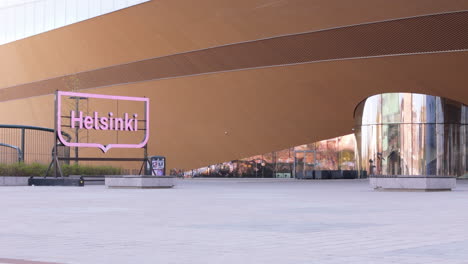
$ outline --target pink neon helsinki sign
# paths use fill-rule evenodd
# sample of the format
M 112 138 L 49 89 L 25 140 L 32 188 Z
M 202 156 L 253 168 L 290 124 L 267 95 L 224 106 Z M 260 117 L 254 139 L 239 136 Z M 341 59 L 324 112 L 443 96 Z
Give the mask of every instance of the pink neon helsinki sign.
M 57 101 L 57 114 L 56 112 L 57 130 L 58 138 L 63 145 L 70 147 L 83 147 L 100 148 L 104 153 L 113 148 L 141 148 L 145 146 L 149 139 L 149 98 L 118 96 L 81 93 L 60 91 L 58 90 L 56 99 Z M 62 109 L 61 109 L 63 97 L 76 97 L 115 100 L 141 102 L 145 103 L 145 115 L 144 119 L 145 125 L 144 138 L 140 143 L 134 144 L 121 144 L 117 143 L 111 144 L 90 143 L 70 142 L 65 139 L 62 134 Z M 70 128 L 75 129 L 80 129 L 102 131 L 124 131 L 135 132 L 139 130 L 138 125 L 141 121 L 136 113 L 133 114 L 125 113 L 119 117 L 112 112 L 107 112 L 104 114 L 94 111 L 91 115 L 87 115 L 81 111 L 76 111 L 72 110 L 70 113 Z

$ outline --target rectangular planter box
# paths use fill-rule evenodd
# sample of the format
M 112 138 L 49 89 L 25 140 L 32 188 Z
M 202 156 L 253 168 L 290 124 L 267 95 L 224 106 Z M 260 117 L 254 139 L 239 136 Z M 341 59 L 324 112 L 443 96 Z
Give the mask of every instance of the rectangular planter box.
M 143 189 L 166 188 L 170 188 L 174 187 L 175 183 L 174 177 L 164 176 L 144 176 L 131 175 L 127 176 L 106 176 L 105 181 L 105 185 L 109 188 L 130 188 Z
M 372 176 L 368 178 L 371 187 L 376 190 L 417 191 L 450 191 L 456 187 L 456 177 L 432 176 Z
M 65 178 L 45 177 L 47 178 L 41 177 L 32 177 L 31 179 L 30 177 L 28 184 L 32 186 L 73 186 L 80 187 L 84 186 L 84 181 L 81 179 L 76 179 L 65 177 Z
M 15 176 L 0 176 L 0 186 L 28 186 L 28 179 L 31 177 Z

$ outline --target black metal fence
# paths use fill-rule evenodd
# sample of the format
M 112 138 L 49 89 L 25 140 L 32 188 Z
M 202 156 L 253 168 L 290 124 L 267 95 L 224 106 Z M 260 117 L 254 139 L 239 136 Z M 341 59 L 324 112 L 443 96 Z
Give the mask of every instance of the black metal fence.
M 54 136 L 54 130 L 47 128 L 31 126 L 13 125 L 0 125 L 0 163 L 6 164 L 10 164 L 18 162 L 23 162 L 28 164 L 35 163 L 49 164 L 52 160 L 52 153 L 55 141 Z M 58 153 L 59 157 L 70 158 L 70 149 L 63 146 L 58 146 Z M 64 136 L 68 137 L 70 136 L 64 133 Z

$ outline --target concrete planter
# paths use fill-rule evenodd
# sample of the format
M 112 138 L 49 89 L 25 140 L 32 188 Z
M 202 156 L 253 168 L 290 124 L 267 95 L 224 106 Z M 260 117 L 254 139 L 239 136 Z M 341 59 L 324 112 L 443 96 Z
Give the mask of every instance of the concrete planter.
M 174 177 L 164 176 L 145 176 L 130 175 L 126 176 L 106 176 L 105 181 L 105 185 L 109 188 L 124 188 L 145 189 L 166 188 L 170 188 L 174 187 L 175 183 Z
M 369 177 L 369 182 L 371 187 L 376 190 L 405 191 L 450 191 L 456 187 L 456 177 L 432 176 L 414 176 L 398 175 L 396 176 L 373 176 Z
M 28 179 L 31 177 L 25 176 L 0 176 L 0 186 L 28 186 Z

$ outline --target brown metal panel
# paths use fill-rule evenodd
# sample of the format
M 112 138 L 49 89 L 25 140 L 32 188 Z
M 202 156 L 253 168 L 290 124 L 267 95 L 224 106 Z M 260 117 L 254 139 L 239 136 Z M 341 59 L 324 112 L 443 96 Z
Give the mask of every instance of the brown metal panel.
M 402 54 L 410 54 L 461 50 L 468 49 L 468 11 L 418 17 L 352 26 L 328 30 L 286 36 L 223 46 L 140 61 L 71 75 L 38 82 L 21 85 L 0 90 L 0 100 L 10 100 L 30 96 L 42 95 L 58 90 L 86 89 L 119 84 L 185 76 L 191 75 L 236 70 L 251 68 L 293 64 L 318 61 Z
M 352 0 L 227 0 L 154 0 L 146 3 L 12 43 L 0 46 L 0 87 L 6 87 L 124 63 L 199 49 L 281 35 L 318 30 L 335 27 L 397 18 L 468 9 L 468 0 L 436 0 L 432 1 L 422 0 Z
M 447 97 L 468 104 L 468 76 L 465 69 L 468 69 L 468 51 L 374 58 L 301 64 L 290 66 L 227 72 L 144 82 L 87 90 L 93 93 L 123 95 L 146 96 L 151 98 L 152 133 L 148 153 L 167 155 L 170 167 L 189 169 L 276 150 L 350 133 L 354 124 L 353 111 L 357 104 L 370 95 L 387 92 L 413 92 Z M 0 112 L 5 113 L 0 118 L 0 123 L 24 124 L 53 127 L 53 99 L 51 95 L 4 102 L 0 103 Z

